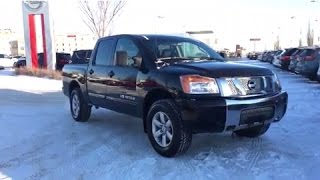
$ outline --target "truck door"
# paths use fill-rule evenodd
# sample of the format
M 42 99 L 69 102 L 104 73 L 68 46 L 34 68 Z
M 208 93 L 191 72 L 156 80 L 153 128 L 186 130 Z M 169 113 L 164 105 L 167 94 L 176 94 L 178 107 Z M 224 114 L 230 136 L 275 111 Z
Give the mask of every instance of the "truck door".
M 115 111 L 123 113 L 130 114 L 134 116 L 137 115 L 137 101 L 136 82 L 139 69 L 142 59 L 138 46 L 128 37 L 118 39 L 115 50 L 114 55 L 114 65 L 110 67 L 108 74 L 109 81 L 108 88 L 108 94 L 106 98 L 109 104 L 109 108 Z
M 113 64 L 113 56 L 115 41 L 114 39 L 105 39 L 98 42 L 98 44 L 93 53 L 92 61 L 90 63 L 89 61 L 87 76 L 87 85 L 88 95 L 91 103 L 94 105 L 101 107 L 106 107 L 105 99 L 107 92 L 107 88 L 106 86 L 108 79 L 107 80 L 108 74 L 108 67 Z

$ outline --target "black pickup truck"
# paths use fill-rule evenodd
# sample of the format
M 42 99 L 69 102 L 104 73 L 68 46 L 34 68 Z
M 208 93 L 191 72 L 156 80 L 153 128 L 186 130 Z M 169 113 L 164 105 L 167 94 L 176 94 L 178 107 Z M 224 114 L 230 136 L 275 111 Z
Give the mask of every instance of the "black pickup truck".
M 97 107 L 106 108 L 114 111 L 131 115 L 142 119 L 144 128 L 154 149 L 163 156 L 170 157 L 183 153 L 189 148 L 192 138 L 192 134 L 198 133 L 219 132 L 231 131 L 240 136 L 249 137 L 256 137 L 265 133 L 269 128 L 271 123 L 280 121 L 286 112 L 288 97 L 287 93 L 282 90 L 277 76 L 270 70 L 262 67 L 250 65 L 243 65 L 225 61 L 218 53 L 202 42 L 188 38 L 162 35 L 118 35 L 98 39 L 88 64 L 78 65 L 66 65 L 63 69 L 63 93 L 69 97 L 71 113 L 74 120 L 81 122 L 88 121 L 91 114 L 91 107 Z

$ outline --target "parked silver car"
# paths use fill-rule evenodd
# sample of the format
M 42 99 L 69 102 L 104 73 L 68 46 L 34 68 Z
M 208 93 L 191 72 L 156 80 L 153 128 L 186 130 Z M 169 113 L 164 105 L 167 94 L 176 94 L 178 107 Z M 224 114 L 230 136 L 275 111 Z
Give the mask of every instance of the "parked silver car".
M 277 67 L 281 67 L 281 56 L 287 51 L 285 50 L 279 50 L 275 56 L 274 56 L 272 60 L 272 64 Z
M 320 56 L 320 47 L 316 47 L 318 48 L 309 48 L 305 49 L 304 54 L 299 57 L 298 58 L 298 62 L 295 70 L 296 72 L 305 76 L 313 80 L 314 79 L 316 79 L 319 66 Z

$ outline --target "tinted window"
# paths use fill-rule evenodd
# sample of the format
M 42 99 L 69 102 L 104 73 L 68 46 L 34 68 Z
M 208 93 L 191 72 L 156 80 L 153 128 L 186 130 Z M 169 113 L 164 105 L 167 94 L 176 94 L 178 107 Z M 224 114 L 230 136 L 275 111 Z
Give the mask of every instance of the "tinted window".
M 297 49 L 298 48 L 294 48 L 292 49 L 288 49 L 284 54 L 284 56 L 291 56 Z
M 191 58 L 189 59 L 198 58 L 210 58 L 221 59 L 222 61 L 222 57 L 208 46 L 201 42 L 195 41 L 189 39 L 177 38 L 176 39 L 170 38 L 158 38 L 157 41 L 156 52 L 157 58 L 179 57 L 184 58 Z
M 299 49 L 297 50 L 293 53 L 292 52 L 292 56 L 295 56 L 302 52 L 304 50 Z
M 95 58 L 94 63 L 94 65 L 102 65 L 106 66 L 106 65 L 110 64 L 111 55 L 112 52 L 113 40 L 109 39 L 107 40 L 103 40 L 99 43 Z
M 305 49 L 301 54 L 301 56 L 311 56 L 315 51 L 316 50 L 310 49 Z
M 139 53 L 139 49 L 131 39 L 123 38 L 118 40 L 116 48 L 116 52 L 115 56 L 116 62 L 118 65 L 125 65 L 132 66 L 134 63 L 134 57 L 141 56 Z M 124 54 L 122 53 L 127 52 Z
M 195 60 L 203 58 L 212 58 L 218 60 L 224 61 L 223 56 L 222 58 L 219 54 L 206 44 L 199 41 L 188 38 L 173 37 L 167 36 L 169 37 L 148 37 L 146 36 L 140 40 L 143 46 L 150 52 L 155 55 L 156 61 L 160 59 L 161 58 L 170 58 L 167 56 L 174 56 L 178 54 L 179 59 L 180 58 L 190 58 L 190 60 Z
M 57 54 L 58 59 L 70 60 L 71 59 L 71 55 L 69 54 Z
M 87 54 L 87 58 L 90 58 L 92 53 L 92 50 L 89 50 Z
M 86 52 L 84 51 L 77 51 L 79 52 L 75 52 L 74 55 L 77 59 L 85 59 L 86 57 Z
M 0 54 L 0 58 L 4 58 L 6 56 L 4 54 Z

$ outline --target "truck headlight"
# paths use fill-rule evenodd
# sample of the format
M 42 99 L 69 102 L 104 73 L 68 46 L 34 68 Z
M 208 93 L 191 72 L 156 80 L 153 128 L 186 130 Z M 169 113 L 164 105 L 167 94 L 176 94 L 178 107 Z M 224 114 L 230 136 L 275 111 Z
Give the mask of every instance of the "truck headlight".
M 206 77 L 198 75 L 182 75 L 184 76 L 180 76 L 180 79 L 183 91 L 188 94 L 218 94 L 219 92 L 219 88 L 216 80 L 213 78 Z

